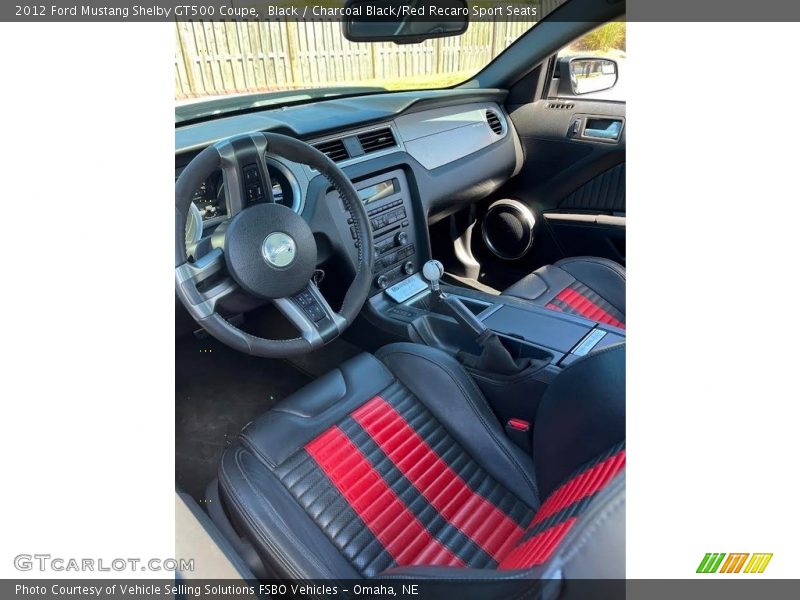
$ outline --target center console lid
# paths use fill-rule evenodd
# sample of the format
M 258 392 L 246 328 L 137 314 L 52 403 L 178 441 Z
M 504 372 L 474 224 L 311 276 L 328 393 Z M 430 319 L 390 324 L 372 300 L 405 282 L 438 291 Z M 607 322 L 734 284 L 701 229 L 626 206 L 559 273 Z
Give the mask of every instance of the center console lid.
M 493 331 L 534 343 L 566 354 L 579 343 L 588 333 L 593 328 L 587 324 L 576 323 L 569 320 L 558 318 L 558 315 L 501 304 L 486 314 L 482 314 L 480 318 L 487 327 Z

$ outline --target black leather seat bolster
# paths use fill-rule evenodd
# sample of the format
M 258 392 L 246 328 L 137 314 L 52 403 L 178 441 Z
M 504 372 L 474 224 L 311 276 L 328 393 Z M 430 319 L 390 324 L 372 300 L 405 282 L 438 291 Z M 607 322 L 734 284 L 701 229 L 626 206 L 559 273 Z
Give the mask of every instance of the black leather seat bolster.
M 220 469 L 220 484 L 236 529 L 248 539 L 257 540 L 256 546 L 267 568 L 275 569 L 275 576 L 291 575 L 298 578 L 361 577 L 273 473 L 274 468 L 319 434 L 392 383 L 395 379 L 388 369 L 371 355 L 363 354 L 346 361 L 338 368 L 321 377 L 278 404 L 272 410 L 250 423 L 240 434 L 240 446 L 225 453 Z M 280 564 L 274 564 L 276 557 L 280 557 Z
M 568 367 L 553 382 L 542 399 L 534 426 L 533 453 L 540 494 L 545 498 L 577 469 L 625 439 L 625 344 L 618 344 L 588 355 Z
M 252 540 L 266 568 L 272 571 L 271 576 L 278 578 L 288 576 L 300 579 L 333 578 L 337 577 L 360 578 L 359 574 L 342 555 L 269 469 L 247 449 L 239 447 L 225 453 L 219 472 L 221 489 L 234 527 L 245 539 Z
M 625 491 L 626 477 L 624 470 L 595 496 L 576 524 L 569 532 L 557 549 L 551 562 L 560 569 L 564 578 L 569 580 L 586 579 L 598 579 L 598 574 L 602 574 L 602 579 L 615 579 L 624 585 L 625 579 L 626 496 Z M 586 596 L 579 593 L 565 595 L 563 600 L 572 600 Z M 613 594 L 613 597 L 624 597 L 624 587 L 621 594 Z M 543 576 L 548 577 L 551 573 L 545 572 Z
M 626 312 L 626 295 L 625 291 L 626 275 L 625 268 L 613 261 L 596 257 L 577 257 L 564 259 L 558 262 L 554 266 L 564 271 L 593 290 L 622 313 Z
M 567 287 L 575 281 L 575 277 L 563 270 L 553 265 L 547 265 L 527 275 L 505 290 L 502 294 L 513 296 L 527 300 L 534 301 L 538 304 L 545 304 L 550 301 L 563 289 Z
M 495 479 L 533 509 L 539 505 L 539 498 L 534 480 L 532 459 L 515 445 L 511 443 L 474 382 L 454 358 L 439 350 L 417 344 L 399 343 L 389 345 L 378 351 L 376 355 L 431 412 L 471 457 L 475 461 Z
M 249 424 L 240 434 L 241 441 L 271 467 L 278 465 L 333 424 L 382 391 L 394 381 L 394 375 L 379 361 L 370 354 L 361 354 L 345 362 L 338 368 L 317 379 L 275 406 L 272 410 Z
M 596 257 L 571 257 L 540 268 L 520 280 L 505 290 L 502 294 L 513 296 L 532 301 L 539 305 L 544 305 L 551 301 L 561 291 L 577 281 L 590 288 L 623 314 L 625 313 L 625 291 L 626 275 L 624 267 L 613 261 Z

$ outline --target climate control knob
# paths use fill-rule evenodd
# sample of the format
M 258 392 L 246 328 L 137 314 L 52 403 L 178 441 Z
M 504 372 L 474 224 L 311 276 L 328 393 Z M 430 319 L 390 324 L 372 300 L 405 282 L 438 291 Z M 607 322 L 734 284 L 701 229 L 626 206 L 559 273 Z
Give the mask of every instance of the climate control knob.
M 381 289 L 385 289 L 388 285 L 389 281 L 386 275 L 381 275 L 376 278 L 376 286 Z
M 408 275 L 410 275 L 414 273 L 414 265 L 412 261 L 408 261 L 404 263 L 403 267 L 403 271 Z
M 408 235 L 406 232 L 400 231 L 402 232 L 397 233 L 395 237 L 395 242 L 397 246 L 403 246 L 407 244 L 408 242 Z

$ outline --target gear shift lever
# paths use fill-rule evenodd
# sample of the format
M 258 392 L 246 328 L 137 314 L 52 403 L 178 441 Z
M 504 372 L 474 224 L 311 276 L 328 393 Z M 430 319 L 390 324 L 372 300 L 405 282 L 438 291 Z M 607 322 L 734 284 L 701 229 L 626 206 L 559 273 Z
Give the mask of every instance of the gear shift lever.
M 476 342 L 484 350 L 473 366 L 485 371 L 490 371 L 508 374 L 513 374 L 522 370 L 527 364 L 520 364 L 514 360 L 509 352 L 503 345 L 496 333 L 486 327 L 461 301 L 458 297 L 445 294 L 440 287 L 440 280 L 444 273 L 444 269 L 442 263 L 436 260 L 429 260 L 423 266 L 422 273 L 424 278 L 429 282 L 431 294 L 434 303 L 442 305 L 461 325 L 469 329 L 474 336 Z
M 425 279 L 429 282 L 431 291 L 435 293 L 439 292 L 440 290 L 439 282 L 444 273 L 444 268 L 441 262 L 437 260 L 428 260 L 423 266 L 422 273 Z
M 443 292 L 440 287 L 440 279 L 444 273 L 444 269 L 442 263 L 436 260 L 429 260 L 423 266 L 422 272 L 423 276 L 429 283 L 431 293 L 434 303 L 443 305 L 454 318 L 460 323 L 471 330 L 477 338 L 487 333 L 487 329 L 483 323 L 475 317 L 457 297 L 448 295 Z

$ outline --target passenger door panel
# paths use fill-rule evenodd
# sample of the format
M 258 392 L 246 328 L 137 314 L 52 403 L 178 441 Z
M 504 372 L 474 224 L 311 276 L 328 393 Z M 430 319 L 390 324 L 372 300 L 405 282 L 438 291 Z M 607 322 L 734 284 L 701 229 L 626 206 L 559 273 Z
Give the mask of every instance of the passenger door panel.
M 539 236 L 556 244 L 557 250 L 532 252 L 526 269 L 542 266 L 536 256 L 559 254 L 566 256 L 587 255 L 602 256 L 625 264 L 625 103 L 593 100 L 570 99 L 543 99 L 527 104 L 506 107 L 522 144 L 525 160 L 519 175 L 511 182 L 506 191 L 528 205 L 544 222 L 541 226 L 548 229 L 549 236 Z

